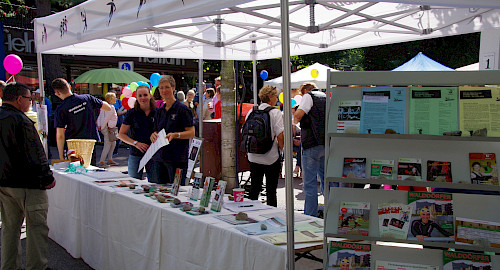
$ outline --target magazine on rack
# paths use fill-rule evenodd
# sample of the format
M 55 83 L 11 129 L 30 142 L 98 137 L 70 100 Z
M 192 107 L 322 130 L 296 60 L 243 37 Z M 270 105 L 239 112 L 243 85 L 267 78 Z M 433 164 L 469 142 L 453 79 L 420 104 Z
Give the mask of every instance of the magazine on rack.
M 472 184 L 478 184 L 499 185 L 498 176 L 498 172 L 496 162 L 496 158 L 495 153 L 469 153 L 469 157 L 470 169 L 471 175 L 470 176 Z
M 455 222 L 456 232 L 456 236 L 455 240 L 457 244 L 472 245 L 485 246 L 489 246 L 495 248 L 500 248 L 500 223 L 481 220 L 477 220 L 458 217 L 457 216 Z
M 434 266 L 418 264 L 405 263 L 401 262 L 397 262 L 383 261 L 377 260 L 375 269 L 378 270 L 439 270 L 439 266 Z
M 409 180 L 422 181 L 422 170 L 421 159 L 415 158 L 399 158 L 398 163 L 398 180 Z
M 353 269 L 360 270 L 370 270 L 371 254 L 371 244 L 366 244 L 343 242 L 331 241 L 329 244 L 329 252 L 328 269 L 333 270 Z
M 452 194 L 446 193 L 438 193 L 422 192 L 408 191 L 408 203 L 413 209 L 411 217 L 411 227 L 408 236 L 408 240 L 431 241 L 450 242 L 454 241 L 454 230 L 453 205 Z
M 338 110 L 337 133 L 359 133 L 360 126 L 361 112 L 361 100 L 343 100 L 345 101 L 340 101 Z
M 438 182 L 452 182 L 451 166 L 451 162 L 443 161 L 438 161 L 428 160 L 427 163 L 427 181 Z
M 380 237 L 392 238 L 399 239 L 406 239 L 410 225 L 410 216 L 412 207 L 408 205 L 400 203 L 383 203 L 378 205 L 379 227 L 379 233 Z
M 388 160 L 372 159 L 371 164 L 371 169 L 370 178 L 373 179 L 393 179 L 394 161 L 395 160 Z
M 489 255 L 466 252 L 448 251 L 443 251 L 443 270 L 469 269 L 474 269 L 489 270 L 493 269 L 491 262 L 491 256 Z
M 370 202 L 349 202 L 341 201 L 340 204 L 338 224 L 338 234 L 360 235 L 368 236 L 369 232 L 369 224 Z
M 353 178 L 365 178 L 366 176 L 366 158 L 344 158 L 343 170 L 343 174 L 342 177 Z

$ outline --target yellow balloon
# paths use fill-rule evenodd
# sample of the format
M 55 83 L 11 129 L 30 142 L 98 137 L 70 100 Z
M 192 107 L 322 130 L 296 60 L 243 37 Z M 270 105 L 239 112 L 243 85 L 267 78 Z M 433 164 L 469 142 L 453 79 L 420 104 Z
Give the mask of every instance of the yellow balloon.
M 319 75 L 319 71 L 316 69 L 312 69 L 311 71 L 311 75 L 313 78 L 317 78 Z
M 279 97 L 279 101 L 282 103 L 284 103 L 283 100 L 283 93 L 280 93 L 278 99 Z

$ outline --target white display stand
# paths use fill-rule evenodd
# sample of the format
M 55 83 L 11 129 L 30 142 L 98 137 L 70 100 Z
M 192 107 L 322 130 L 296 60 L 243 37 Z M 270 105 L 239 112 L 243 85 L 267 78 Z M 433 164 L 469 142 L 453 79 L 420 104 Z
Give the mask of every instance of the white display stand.
M 330 87 L 334 85 L 384 85 L 405 86 L 410 85 L 439 86 L 486 85 L 500 85 L 500 71 L 496 71 L 440 72 L 344 72 L 328 73 L 327 94 L 327 115 L 325 165 L 325 187 L 331 182 L 415 186 L 491 191 L 500 191 L 500 187 L 496 186 L 470 184 L 469 153 L 474 152 L 493 153 L 500 154 L 500 138 L 484 137 L 459 137 L 430 135 L 388 134 L 356 134 L 336 133 L 338 108 L 339 102 L 345 100 L 362 100 L 362 87 Z M 388 239 L 379 237 L 377 207 L 378 203 L 398 202 L 407 204 L 408 191 L 371 190 L 348 188 L 325 188 L 325 228 L 324 247 L 328 246 L 329 238 L 340 238 L 354 240 L 362 240 L 372 244 L 372 266 L 378 260 L 413 263 L 442 266 L 442 250 L 453 248 L 460 250 L 489 251 L 500 254 L 500 249 L 496 248 L 460 245 L 452 243 Z M 369 179 L 369 166 L 371 159 L 389 159 L 397 161 L 399 157 L 422 158 L 422 175 L 426 177 L 426 160 L 442 160 L 451 162 L 453 183 L 380 179 Z M 500 203 L 500 196 L 453 193 L 454 217 L 459 217 L 500 222 L 500 217 L 497 210 Z M 370 202 L 370 236 L 337 235 L 339 205 L 341 201 L 349 201 Z M 367 179 L 341 178 L 344 157 L 358 157 L 367 159 Z M 420 249 L 382 246 L 375 244 L 379 241 L 416 244 L 434 249 Z M 328 267 L 328 249 L 324 248 L 324 269 Z M 500 266 L 500 256 L 492 256 L 494 268 Z M 408 123 L 408 112 L 406 114 L 405 123 Z M 405 134 L 409 130 L 406 125 Z

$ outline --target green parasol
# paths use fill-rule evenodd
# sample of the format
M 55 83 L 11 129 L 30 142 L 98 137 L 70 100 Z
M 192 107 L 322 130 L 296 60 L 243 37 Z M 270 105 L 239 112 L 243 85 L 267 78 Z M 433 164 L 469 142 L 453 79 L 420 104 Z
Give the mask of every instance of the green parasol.
M 103 69 L 96 69 L 85 72 L 73 81 L 75 83 L 123 83 L 128 84 L 132 82 L 136 82 L 140 81 L 149 82 L 149 79 L 135 72 L 121 69 L 113 68 L 105 68 Z

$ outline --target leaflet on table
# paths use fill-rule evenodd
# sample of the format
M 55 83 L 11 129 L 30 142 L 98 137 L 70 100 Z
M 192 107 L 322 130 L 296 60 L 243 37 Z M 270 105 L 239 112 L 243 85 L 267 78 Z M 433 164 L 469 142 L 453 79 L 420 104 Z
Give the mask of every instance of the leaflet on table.
M 187 179 L 191 179 L 191 176 L 196 163 L 196 161 L 199 155 L 199 151 L 201 147 L 203 140 L 203 138 L 192 138 L 191 141 L 189 148 L 188 165 L 187 169 L 186 176 Z
M 261 210 L 272 209 L 273 207 L 268 205 L 262 204 L 260 201 L 256 200 L 246 200 L 242 202 L 226 201 L 224 202 L 223 206 L 224 208 L 233 212 L 240 212 L 244 211 L 245 212 L 250 211 Z
M 365 134 L 369 133 L 368 130 L 370 130 L 371 134 L 384 134 L 386 129 L 392 129 L 398 133 L 403 134 L 405 133 L 405 110 L 406 106 L 405 102 L 406 98 L 406 88 L 400 87 L 363 87 L 363 96 L 361 110 L 360 133 Z
M 480 220 L 476 220 L 458 217 L 456 217 L 455 226 L 456 224 L 456 236 L 455 241 L 457 244 L 472 245 L 485 246 L 489 246 L 495 248 L 500 248 L 500 223 Z
M 439 270 L 438 266 L 425 265 L 421 264 L 415 264 L 399 262 L 393 262 L 376 260 L 375 269 L 378 270 Z
M 458 122 L 458 91 L 457 87 L 410 87 L 409 117 L 408 124 L 408 134 L 418 134 L 441 135 L 445 132 L 459 131 Z
M 340 205 L 338 223 L 338 227 L 337 234 L 359 235 L 368 236 L 369 234 L 369 224 L 370 202 L 351 202 L 341 201 Z
M 90 171 L 90 170 L 81 174 L 88 176 L 92 178 L 101 180 L 106 179 L 116 179 L 130 177 L 126 174 L 120 173 L 121 172 L 107 171 L 100 171 L 102 170 L 96 171 Z
M 200 197 L 200 188 L 203 174 L 199 172 L 196 172 L 194 176 L 194 178 L 192 188 L 189 196 L 191 200 L 197 201 Z
M 409 191 L 408 194 L 408 203 L 413 209 L 411 216 L 411 227 L 408 233 L 408 240 L 424 240 L 431 241 L 450 242 L 454 241 L 454 230 L 453 205 L 452 194 L 448 193 L 421 192 Z
M 422 168 L 421 159 L 417 158 L 399 158 L 398 161 L 398 174 L 397 179 L 400 180 L 407 180 L 422 181 Z
M 343 172 L 342 177 L 353 178 L 365 178 L 366 176 L 366 158 L 358 158 L 346 157 L 345 159 L 344 157 Z
M 360 126 L 361 112 L 361 100 L 343 100 L 345 101 L 340 101 L 338 110 L 337 133 L 359 133 Z
M 236 215 L 238 214 L 226 214 L 224 215 L 219 215 L 213 216 L 216 218 L 226 222 L 233 225 L 237 225 L 253 223 L 257 223 L 258 221 L 252 218 L 248 217 L 248 219 L 244 220 L 236 220 Z
M 219 180 L 215 194 L 215 195 L 212 201 L 211 208 L 212 211 L 220 212 L 224 201 L 224 196 L 227 183 L 226 181 L 220 180 Z
M 489 270 L 493 269 L 491 262 L 491 256 L 489 255 L 473 253 L 466 252 L 448 251 L 443 251 L 443 270 L 468 269 L 474 269 Z
M 294 231 L 294 243 L 303 243 L 316 242 L 320 242 L 322 241 L 322 237 L 310 231 L 304 230 L 306 231 Z M 275 233 L 273 234 L 268 234 L 260 236 L 260 238 L 272 244 L 277 245 L 286 244 L 287 242 L 287 233 Z
M 496 157 L 495 153 L 469 153 L 470 173 L 471 183 L 476 184 L 499 185 L 498 176 L 498 171 L 496 163 Z
M 445 161 L 440 161 L 428 160 L 427 163 L 427 181 L 438 182 L 452 182 L 451 166 L 451 162 Z
M 499 115 L 500 107 L 500 88 L 496 87 L 459 87 L 459 119 L 460 129 L 462 132 L 462 136 L 471 136 L 469 131 L 473 131 L 486 128 L 487 130 L 487 135 L 491 137 L 500 137 L 500 119 Z
M 138 172 L 144 168 L 144 167 L 147 163 L 154 155 L 158 150 L 165 146 L 169 144 L 169 142 L 167 138 L 166 139 L 166 134 L 164 129 L 163 129 L 159 132 L 158 133 L 158 137 L 156 141 L 150 145 L 148 149 L 141 160 L 140 161 L 138 169 Z
M 406 239 L 410 226 L 410 218 L 412 207 L 408 205 L 400 203 L 383 203 L 378 205 L 379 227 L 379 233 L 380 237 L 383 237 L 399 239 Z
M 324 232 L 324 228 L 323 224 L 317 221 L 310 221 L 312 222 L 296 223 L 294 225 L 294 229 L 297 231 L 310 231 L 316 233 L 322 233 Z
M 371 164 L 370 178 L 373 179 L 393 179 L 394 164 L 394 160 L 388 160 L 372 159 Z
M 328 269 L 333 270 L 351 269 L 362 270 L 370 270 L 371 260 L 371 244 L 366 244 L 343 242 L 331 241 L 329 244 L 329 252 Z
M 242 232 L 249 235 L 257 235 L 275 233 L 282 232 L 286 231 L 286 226 L 284 221 L 278 218 L 273 217 L 260 222 L 246 225 L 240 225 L 235 228 Z M 261 228 L 263 223 L 265 225 L 266 229 Z
M 260 216 L 268 218 L 277 217 L 281 219 L 286 221 L 286 215 L 285 211 L 280 211 L 278 212 L 274 212 L 263 214 L 260 215 Z M 309 220 L 311 219 L 311 216 L 309 216 L 302 214 L 294 213 L 294 222 L 299 222 Z

